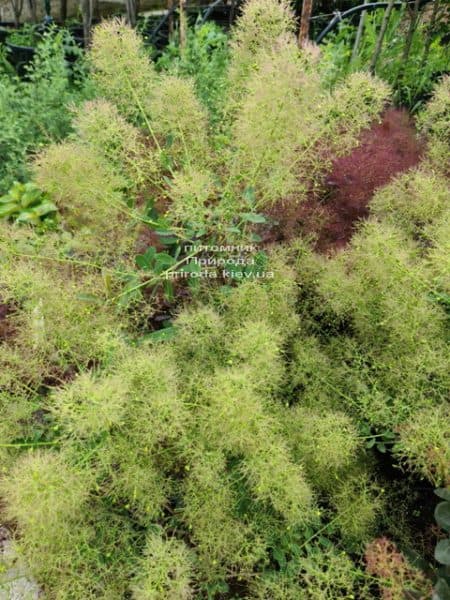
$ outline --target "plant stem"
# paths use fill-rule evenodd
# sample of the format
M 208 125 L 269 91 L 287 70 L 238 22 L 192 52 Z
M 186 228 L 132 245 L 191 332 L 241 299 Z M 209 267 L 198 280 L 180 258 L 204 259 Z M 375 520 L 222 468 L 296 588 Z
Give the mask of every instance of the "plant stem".
M 40 442 L 18 443 L 14 443 L 4 444 L 0 443 L 0 447 L 5 448 L 11 448 L 30 447 L 47 446 L 58 445 L 61 443 L 58 441 L 55 441 L 51 442 Z

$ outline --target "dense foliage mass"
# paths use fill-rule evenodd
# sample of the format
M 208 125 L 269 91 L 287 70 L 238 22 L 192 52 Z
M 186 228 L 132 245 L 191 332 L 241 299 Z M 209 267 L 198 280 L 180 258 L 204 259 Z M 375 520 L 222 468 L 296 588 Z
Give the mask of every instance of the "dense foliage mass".
M 445 157 L 449 155 L 450 79 L 444 78 L 417 121 L 429 144 L 420 166 L 399 176 L 374 195 L 368 220 L 361 224 L 346 249 L 330 256 L 318 255 L 307 236 L 259 252 L 257 267 L 272 275 L 218 280 L 170 281 L 170 273 L 195 273 L 196 245 L 258 244 L 258 227 L 267 225 L 267 211 L 279 202 L 300 203 L 321 189 L 330 161 L 357 146 L 359 133 L 381 114 L 391 94 L 385 82 L 364 73 L 353 73 L 330 93 L 312 52 L 296 47 L 292 15 L 286 2 L 249 0 L 232 35 L 229 58 L 217 43 L 220 81 L 209 88 L 205 58 L 190 39 L 200 68 L 193 74 L 180 57 L 171 68 L 151 63 L 138 35 L 121 21 L 108 21 L 95 28 L 90 56 L 92 98 L 73 108 L 67 139 L 48 144 L 32 161 L 33 186 L 13 201 L 27 210 L 27 193 L 33 193 L 34 227 L 21 225 L 13 211 L 0 227 L 0 508 L 14 532 L 15 548 L 50 600 L 235 598 L 294 600 L 430 598 L 433 581 L 431 518 L 425 531 L 416 531 L 417 489 L 450 486 L 448 333 L 449 285 L 449 203 Z M 168 302 L 174 315 L 170 327 L 155 329 L 155 319 Z M 40 201 L 52 203 L 51 219 L 36 211 Z

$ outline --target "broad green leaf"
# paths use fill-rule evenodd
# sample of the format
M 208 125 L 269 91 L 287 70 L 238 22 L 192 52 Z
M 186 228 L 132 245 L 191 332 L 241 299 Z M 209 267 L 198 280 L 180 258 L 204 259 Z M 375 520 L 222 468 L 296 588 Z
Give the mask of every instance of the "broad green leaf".
M 101 304 L 102 300 L 98 297 L 92 294 L 85 293 L 81 293 L 76 295 L 76 299 L 81 301 L 90 303 Z
M 35 225 L 38 225 L 40 222 L 39 216 L 32 210 L 28 211 L 25 211 L 20 213 L 16 220 L 16 222 L 21 223 L 27 223 Z
M 5 204 L 1 206 L 0 207 L 0 218 L 5 218 L 10 216 L 15 213 L 18 209 L 17 204 L 13 203 L 8 203 L 10 204 Z
M 266 221 L 266 217 L 265 219 L 264 215 L 253 213 L 241 213 L 240 215 L 243 220 L 249 222 L 257 224 L 260 223 L 265 223 Z
M 52 203 L 49 201 L 45 201 L 38 205 L 34 207 L 33 206 L 32 212 L 38 216 L 41 217 L 45 216 L 49 214 L 57 211 L 57 207 Z
M 445 500 L 450 501 L 450 488 L 437 488 L 434 492 L 437 496 Z
M 144 254 L 138 255 L 135 258 L 135 262 L 138 267 L 145 270 L 148 270 L 152 268 L 153 263 L 156 253 L 155 247 L 148 247 Z
M 21 197 L 21 202 L 20 200 L 21 205 L 23 208 L 27 208 L 31 206 L 40 200 L 41 194 L 40 190 L 36 189 L 28 191 L 26 191 Z
M 450 502 L 446 501 L 445 502 L 441 502 L 436 506 L 434 514 L 436 521 L 441 528 L 450 533 Z
M 252 207 L 255 203 L 255 189 L 252 187 L 247 187 L 243 193 L 243 196 L 246 202 Z
M 443 578 L 439 578 L 437 581 L 432 594 L 432 600 L 450 600 L 450 588 L 447 582 Z
M 167 253 L 156 253 L 154 263 L 153 269 L 154 268 L 155 273 L 159 274 L 172 266 L 176 263 L 175 259 Z
M 450 539 L 440 540 L 436 545 L 434 555 L 436 560 L 440 563 L 446 565 L 450 565 Z
M 176 327 L 171 326 L 158 330 L 146 335 L 145 338 L 156 342 L 169 340 L 176 336 L 177 332 Z

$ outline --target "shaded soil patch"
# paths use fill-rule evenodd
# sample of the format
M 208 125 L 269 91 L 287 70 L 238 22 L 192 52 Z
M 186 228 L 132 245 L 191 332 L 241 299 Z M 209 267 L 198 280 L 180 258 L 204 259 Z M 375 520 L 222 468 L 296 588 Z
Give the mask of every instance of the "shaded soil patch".
M 325 253 L 344 247 L 350 239 L 358 221 L 368 216 L 368 204 L 377 188 L 384 186 L 396 175 L 418 164 L 425 148 L 425 141 L 418 138 L 411 118 L 404 109 L 389 108 L 385 112 L 380 123 L 376 123 L 362 134 L 359 145 L 349 154 L 333 161 L 331 170 L 324 180 L 323 192 L 318 196 L 312 196 L 305 202 L 290 206 L 288 201 L 277 204 L 269 212 L 269 216 L 278 224 L 263 236 L 264 241 L 271 242 L 287 240 L 297 236 L 310 234 L 316 237 L 316 250 Z
M 0 342 L 7 340 L 13 336 L 15 332 L 15 328 L 11 322 L 10 317 L 14 312 L 13 308 L 10 304 L 2 303 L 0 298 Z

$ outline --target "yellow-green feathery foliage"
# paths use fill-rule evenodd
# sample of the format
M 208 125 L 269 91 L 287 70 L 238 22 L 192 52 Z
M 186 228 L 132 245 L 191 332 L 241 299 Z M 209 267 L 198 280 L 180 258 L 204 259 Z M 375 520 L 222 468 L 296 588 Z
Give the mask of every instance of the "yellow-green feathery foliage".
M 370 481 L 366 472 L 356 473 L 338 481 L 330 502 L 336 511 L 336 519 L 333 523 L 339 528 L 341 536 L 347 548 L 357 550 L 362 548 L 365 541 L 371 537 L 376 528 L 377 517 L 383 506 L 382 492 L 377 485 Z
M 447 276 L 450 271 L 450 206 L 442 214 L 442 216 L 436 222 L 425 227 L 424 233 L 424 237 L 431 241 L 432 245 L 429 249 L 426 258 L 430 284 L 434 286 L 436 290 L 450 294 L 450 278 Z
M 358 454 L 361 449 L 361 445 L 355 425 L 347 415 L 341 412 L 321 411 L 316 411 L 302 407 L 300 403 L 286 410 L 283 416 L 289 444 L 297 461 L 303 462 L 309 479 L 318 487 L 330 492 L 336 485 L 337 480 L 357 459 Z
M 250 367 L 248 375 L 254 387 L 264 393 L 278 390 L 282 384 L 284 373 L 284 364 L 282 352 L 283 336 L 264 319 L 247 320 L 228 337 L 229 355 L 228 364 L 243 368 Z
M 419 472 L 436 486 L 450 486 L 450 436 L 448 424 L 450 417 L 450 409 L 447 403 L 441 405 L 420 410 L 413 414 L 410 419 L 399 427 L 400 440 L 393 450 L 411 468 Z
M 82 551 L 83 544 L 89 544 L 89 530 L 84 526 L 92 476 L 88 471 L 69 465 L 61 454 L 45 451 L 35 451 L 27 453 L 20 457 L 8 475 L 0 480 L 0 493 L 5 502 L 4 513 L 7 519 L 14 520 L 19 526 L 22 536 L 19 541 L 19 548 L 24 551 L 28 563 L 34 574 L 58 579 L 57 568 L 64 569 L 65 561 L 73 546 L 78 545 L 78 552 Z
M 263 317 L 266 322 L 280 333 L 283 339 L 286 340 L 297 333 L 299 325 L 299 318 L 296 312 L 296 307 L 298 287 L 296 280 L 296 273 L 288 261 L 288 253 L 279 249 L 271 253 L 269 259 L 266 270 L 273 274 L 273 278 L 248 280 L 233 289 L 225 296 L 221 295 L 217 300 L 223 307 L 227 322 L 233 331 L 244 322 L 253 320 L 256 315 Z
M 91 373 L 86 372 L 79 375 L 73 382 L 57 391 L 52 401 L 51 408 L 64 431 L 71 437 L 82 440 L 88 440 L 107 433 L 114 428 L 119 428 L 124 425 L 126 404 L 128 400 L 128 389 L 125 382 L 117 376 L 106 377 L 97 380 Z
M 193 562 L 192 553 L 184 543 L 174 538 L 165 539 L 156 533 L 148 536 L 144 553 L 144 557 L 141 561 L 139 571 L 132 591 L 134 600 L 165 600 L 172 598 L 182 600 L 188 600 L 194 597 L 194 591 L 192 587 L 192 572 Z
M 210 150 L 208 144 L 208 118 L 205 110 L 196 96 L 193 81 L 176 76 L 166 75 L 161 78 L 152 100 L 151 107 L 152 126 L 156 134 L 164 140 L 167 147 L 166 151 L 177 165 L 184 165 L 188 168 L 204 169 L 210 161 Z
M 230 43 L 231 51 L 231 62 L 229 70 L 229 85 L 231 98 L 236 101 L 246 86 L 246 80 L 253 71 L 257 70 L 260 51 L 272 51 L 280 40 L 294 38 L 295 23 L 293 11 L 289 3 L 284 0 L 248 0 L 245 4 L 241 15 L 233 29 Z
M 153 91 L 158 83 L 158 78 L 150 61 L 148 54 L 145 50 L 142 39 L 136 31 L 119 19 L 106 20 L 94 28 L 90 56 L 92 67 L 92 77 L 101 96 L 115 104 L 121 114 L 133 121 L 142 124 L 150 116 Z
M 346 553 L 333 548 L 322 550 L 315 548 L 313 552 L 307 557 L 302 559 L 296 570 L 292 569 L 288 572 L 271 572 L 262 577 L 257 578 L 251 587 L 252 599 L 259 600 L 336 600 L 340 598 L 352 599 L 357 597 L 363 600 L 370 598 L 361 585 L 362 573 L 357 569 L 352 561 Z
M 425 108 L 419 115 L 417 122 L 419 130 L 424 134 L 428 136 L 428 150 L 427 157 L 431 167 L 437 171 L 448 175 L 450 172 L 448 165 L 448 158 L 450 154 L 450 76 L 446 75 L 436 86 L 433 96 Z
M 62 434 L 68 438 L 76 451 L 80 443 L 89 444 L 96 440 L 103 440 L 92 455 L 104 480 L 104 493 L 115 503 L 124 502 L 139 520 L 145 522 L 158 516 L 165 501 L 168 486 L 161 470 L 162 466 L 172 467 L 170 455 L 159 455 L 159 448 L 177 444 L 189 422 L 189 418 L 179 397 L 171 353 L 135 350 L 126 357 L 119 359 L 109 375 L 95 376 L 83 373 L 63 388 L 55 392 L 49 402 L 49 409 L 58 423 Z
M 205 222 L 211 213 L 211 209 L 207 202 L 213 199 L 216 192 L 216 186 L 211 172 L 206 169 L 198 169 L 188 166 L 182 171 L 177 171 L 170 183 L 170 188 L 168 192 L 171 202 L 166 214 L 175 224 L 190 224 L 191 226 L 200 228 Z
M 307 407 L 311 409 L 316 409 L 320 407 L 329 408 L 339 407 L 340 399 L 336 395 L 335 389 L 340 383 L 342 369 L 337 365 L 333 361 L 321 347 L 316 337 L 303 335 L 295 339 L 290 350 L 292 356 L 287 375 L 289 386 L 302 407 Z
M 255 189 L 257 207 L 263 207 L 271 204 L 294 193 L 297 198 L 307 191 L 308 179 L 302 181 L 298 155 L 301 147 L 307 144 L 320 125 L 313 117 L 311 110 L 321 94 L 319 78 L 310 71 L 307 61 L 300 55 L 295 42 L 283 40 L 274 51 L 261 53 L 259 66 L 248 78 L 246 91 L 232 127 L 234 153 L 230 177 L 235 180 L 238 187 L 250 187 Z
M 241 468 L 254 492 L 256 498 L 263 503 L 267 502 L 290 523 L 306 520 L 310 517 L 311 492 L 303 477 L 301 466 L 293 463 L 278 431 L 278 425 L 270 415 L 267 395 L 265 407 L 264 398 L 253 382 L 257 377 L 258 372 L 252 364 L 247 369 L 234 367 L 219 371 L 209 384 L 206 394 L 206 406 L 199 412 L 203 421 L 202 430 L 206 444 L 221 448 L 228 453 L 243 457 Z
M 222 452 L 201 447 L 191 456 L 192 466 L 189 462 L 185 468 L 187 475 L 183 489 L 185 504 L 182 516 L 195 543 L 199 561 L 200 577 L 211 582 L 223 580 L 227 574 L 240 573 L 241 578 L 250 576 L 254 565 L 264 556 L 264 548 L 261 540 L 253 530 L 251 525 L 237 518 L 237 498 L 231 486 L 231 479 L 226 470 L 226 458 Z
M 294 40 L 281 40 L 275 50 L 260 53 L 258 68 L 248 77 L 246 90 L 232 126 L 234 156 L 231 160 L 231 170 L 230 177 L 235 186 L 235 194 L 249 187 L 255 190 L 256 206 L 263 208 L 279 200 L 289 198 L 291 202 L 303 199 L 308 191 L 319 185 L 331 157 L 348 152 L 357 142 L 360 131 L 369 125 L 381 112 L 389 96 L 389 89 L 383 82 L 366 74 L 358 73 L 353 75 L 330 95 L 323 90 L 318 75 L 312 68 L 308 56 L 301 54 Z
M 353 73 L 338 86 L 318 110 L 321 115 L 324 125 L 324 129 L 322 142 L 324 146 L 330 153 L 337 155 L 349 152 L 357 142 L 357 137 L 361 130 L 367 127 L 379 116 L 389 99 L 391 91 L 388 85 L 383 81 L 366 73 Z
M 371 380 L 370 368 L 378 377 L 377 393 L 390 395 L 392 404 L 383 417 L 395 423 L 420 406 L 431 404 L 433 398 L 442 398 L 448 381 L 445 344 L 445 314 L 439 303 L 431 301 L 427 274 L 418 248 L 398 230 L 387 224 L 368 221 L 354 238 L 350 248 L 329 262 L 319 282 L 320 296 L 343 321 L 348 320 L 354 329 L 361 353 L 366 354 L 367 375 Z M 363 401 L 364 410 L 367 418 L 377 418 L 377 403 L 373 397 L 364 402 L 361 387 L 355 403 Z M 342 352 L 343 347 L 334 346 L 336 351 Z
M 127 187 L 127 180 L 115 172 L 113 165 L 109 163 L 92 148 L 73 142 L 65 142 L 57 145 L 51 145 L 38 156 L 34 164 L 34 174 L 36 183 L 47 192 L 58 207 L 63 225 L 69 231 L 78 232 L 78 236 L 82 236 L 86 252 L 113 252 L 117 255 L 124 254 L 129 248 L 132 236 L 123 234 L 127 227 L 127 213 L 122 191 Z
M 145 141 L 138 129 L 124 119 L 119 113 L 116 106 L 105 100 L 98 99 L 93 101 L 89 101 L 77 108 L 74 126 L 78 139 L 113 166 L 118 175 L 126 179 L 128 187 L 132 190 L 137 190 L 155 180 L 158 168 L 158 160 L 152 148 Z
M 103 285 L 100 275 L 86 275 L 80 278 L 74 276 L 69 267 L 53 268 L 55 263 L 30 259 L 13 258 L 0 264 L 0 285 L 2 301 L 14 307 L 10 317 L 13 334 L 0 345 L 1 385 L 6 389 L 35 389 L 46 380 L 50 381 L 64 379 L 66 373 L 93 363 L 106 363 L 120 345 L 120 326 L 115 318 L 104 305 L 83 300 L 86 295 L 99 293 Z
M 426 237 L 429 228 L 436 222 L 440 222 L 449 203 L 450 193 L 450 187 L 448 181 L 443 177 L 423 169 L 417 169 L 401 175 L 388 185 L 378 190 L 370 202 L 371 213 L 385 221 L 398 226 L 409 235 L 417 239 Z

